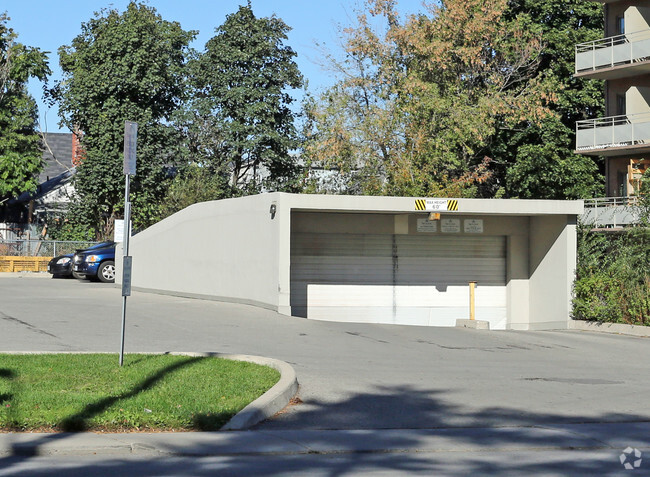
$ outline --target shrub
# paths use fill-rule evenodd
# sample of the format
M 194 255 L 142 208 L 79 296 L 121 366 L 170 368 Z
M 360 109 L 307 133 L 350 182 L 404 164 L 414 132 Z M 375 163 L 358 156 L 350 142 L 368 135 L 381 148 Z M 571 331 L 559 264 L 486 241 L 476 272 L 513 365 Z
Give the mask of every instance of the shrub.
M 572 317 L 576 319 L 634 324 L 650 325 L 650 229 L 644 226 L 632 228 L 619 233 L 610 233 L 594 232 L 588 226 L 580 225 L 578 236 L 578 263 L 574 285 L 574 295 Z

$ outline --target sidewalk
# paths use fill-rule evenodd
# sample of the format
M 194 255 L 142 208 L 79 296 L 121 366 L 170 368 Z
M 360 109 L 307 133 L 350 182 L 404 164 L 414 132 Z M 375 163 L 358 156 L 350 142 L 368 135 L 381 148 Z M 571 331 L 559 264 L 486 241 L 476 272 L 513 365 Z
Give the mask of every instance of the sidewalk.
M 275 455 L 380 453 L 517 452 L 535 451 L 539 452 L 563 450 L 597 451 L 610 450 L 617 455 L 630 447 L 646 453 L 646 459 L 650 460 L 650 422 L 639 423 L 577 424 L 540 427 L 462 428 L 405 430 L 399 429 L 377 430 L 240 431 L 205 433 L 144 433 L 98 434 L 93 433 L 61 434 L 13 433 L 0 434 L 0 456 L 86 456 L 90 455 L 117 456 L 121 455 L 152 456 L 204 456 Z

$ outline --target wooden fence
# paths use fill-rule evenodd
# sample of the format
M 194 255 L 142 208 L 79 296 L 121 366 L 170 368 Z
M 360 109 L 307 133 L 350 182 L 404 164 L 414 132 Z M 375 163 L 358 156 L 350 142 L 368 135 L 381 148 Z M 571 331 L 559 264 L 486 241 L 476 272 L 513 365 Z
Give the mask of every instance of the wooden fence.
M 47 264 L 53 257 L 35 257 L 13 256 L 0 256 L 0 272 L 19 272 L 24 271 L 39 272 L 43 272 L 47 271 Z

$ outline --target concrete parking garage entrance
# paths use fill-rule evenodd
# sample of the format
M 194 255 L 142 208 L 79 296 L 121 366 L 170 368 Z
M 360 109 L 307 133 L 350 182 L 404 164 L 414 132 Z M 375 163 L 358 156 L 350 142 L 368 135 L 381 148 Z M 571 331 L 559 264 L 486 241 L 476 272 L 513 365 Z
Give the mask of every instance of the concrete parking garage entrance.
M 195 204 L 134 236 L 130 244 L 133 258 L 133 285 L 135 289 L 257 305 L 290 315 L 322 320 L 448 326 L 469 315 L 469 281 L 477 282 L 477 319 L 489 321 L 493 329 L 550 329 L 567 328 L 576 255 L 576 222 L 583 209 L 582 201 L 447 199 L 335 196 L 271 193 L 262 195 Z M 440 215 L 431 220 L 430 213 L 434 206 Z

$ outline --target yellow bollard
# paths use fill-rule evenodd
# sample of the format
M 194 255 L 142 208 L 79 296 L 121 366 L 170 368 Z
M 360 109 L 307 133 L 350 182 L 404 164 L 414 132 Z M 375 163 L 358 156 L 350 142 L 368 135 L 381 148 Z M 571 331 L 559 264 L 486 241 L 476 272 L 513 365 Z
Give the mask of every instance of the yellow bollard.
M 475 320 L 475 287 L 477 282 L 475 281 L 470 281 L 469 284 L 469 293 L 470 291 L 469 298 L 470 320 Z

